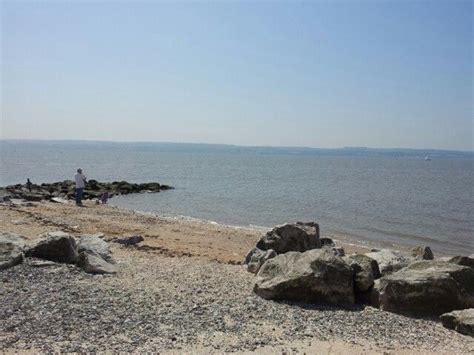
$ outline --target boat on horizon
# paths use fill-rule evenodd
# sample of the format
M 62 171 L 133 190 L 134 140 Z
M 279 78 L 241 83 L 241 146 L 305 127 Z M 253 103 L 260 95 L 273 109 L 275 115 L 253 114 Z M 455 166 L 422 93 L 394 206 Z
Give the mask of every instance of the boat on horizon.
M 432 160 L 429 156 L 425 156 L 424 160 L 427 161 L 431 161 Z

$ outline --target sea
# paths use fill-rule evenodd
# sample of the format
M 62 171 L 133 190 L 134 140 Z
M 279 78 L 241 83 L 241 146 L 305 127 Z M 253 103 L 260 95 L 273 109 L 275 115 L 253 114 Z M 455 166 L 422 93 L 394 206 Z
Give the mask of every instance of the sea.
M 428 245 L 439 254 L 474 254 L 474 153 L 431 150 L 348 148 L 330 149 L 265 147 L 245 147 L 226 145 L 164 143 L 119 143 L 113 142 L 0 140 L 0 186 L 22 183 L 29 177 L 33 183 L 54 182 L 72 178 L 77 168 L 81 167 L 88 179 L 103 181 L 158 182 L 174 186 L 174 190 L 114 197 L 110 201 L 111 205 L 178 218 L 195 218 L 237 226 L 270 228 L 287 222 L 312 221 L 319 223 L 322 235 L 338 235 L 375 245 L 405 246 Z

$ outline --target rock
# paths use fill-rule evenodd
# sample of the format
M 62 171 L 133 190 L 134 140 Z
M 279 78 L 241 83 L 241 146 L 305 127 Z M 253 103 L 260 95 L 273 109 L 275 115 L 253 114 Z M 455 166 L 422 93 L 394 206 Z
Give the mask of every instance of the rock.
M 297 222 L 296 224 L 286 224 L 282 226 L 275 227 L 259 240 L 256 246 L 247 254 L 245 262 L 247 265 L 247 270 L 256 274 L 265 261 L 272 258 L 278 254 L 285 253 L 291 251 L 299 251 L 301 252 L 321 247 L 321 243 L 319 237 L 319 228 L 318 224 L 312 222 L 308 223 Z M 339 255 L 341 250 L 334 250 L 333 253 Z
M 320 237 L 321 247 L 334 247 L 336 246 L 334 242 L 331 238 L 327 237 Z
M 327 248 L 307 251 L 302 253 L 296 252 L 289 252 L 280 254 L 264 263 L 258 272 L 254 288 L 255 293 L 265 299 L 282 300 L 288 300 L 323 303 L 339 305 L 354 305 L 353 272 L 350 266 L 340 257 L 336 256 Z
M 0 190 L 0 203 L 5 202 L 11 201 L 9 200 L 12 198 L 14 197 L 10 194 L 4 192 L 4 191 Z
M 36 193 L 31 193 L 25 192 L 21 194 L 21 198 L 27 201 L 34 201 L 38 202 L 44 199 L 46 197 L 42 194 Z
M 374 281 L 380 277 L 380 272 L 377 261 L 365 255 L 361 254 L 353 254 L 343 258 L 351 267 L 354 273 L 354 284 L 356 293 L 362 293 L 367 291 L 374 285 Z
M 78 266 L 82 268 L 85 272 L 93 274 L 113 274 L 117 272 L 117 270 L 115 266 L 109 263 L 96 255 L 92 255 L 86 252 L 80 252 L 78 259 Z
M 345 250 L 341 247 L 326 247 L 324 248 L 330 250 L 333 254 L 337 256 L 344 257 L 345 255 Z
M 474 270 L 468 267 L 441 261 L 429 260 L 415 262 L 393 274 L 380 278 L 380 309 L 397 313 L 407 313 L 421 315 L 438 315 L 453 310 L 474 307 Z
M 374 281 L 374 285 L 365 293 L 363 293 L 361 298 L 366 297 L 365 299 L 362 299 L 362 303 L 366 303 L 376 308 L 380 308 L 380 279 L 378 279 Z
M 144 238 L 142 236 L 138 235 L 134 236 L 120 238 L 116 238 L 112 240 L 113 242 L 125 245 L 126 246 L 132 246 L 144 241 Z
M 44 267 L 57 266 L 59 265 L 55 262 L 47 260 L 45 260 L 37 259 L 39 260 L 31 259 L 28 261 L 28 265 L 29 265 L 33 267 Z
M 74 238 L 68 234 L 60 231 L 54 232 L 47 233 L 45 237 L 37 242 L 26 251 L 26 256 L 39 258 L 54 261 L 66 263 L 75 263 L 78 255 L 76 243 Z
M 416 260 L 433 260 L 434 258 L 433 252 L 431 250 L 429 246 L 418 246 L 411 249 L 411 256 Z
M 23 238 L 13 233 L 6 232 L 2 232 L 0 235 L 0 270 L 6 269 L 22 263 L 24 258 L 23 249 L 25 245 Z
M 82 235 L 85 237 L 90 237 L 103 239 L 105 238 L 105 234 L 101 232 L 97 232 L 99 233 L 89 234 Z
M 175 189 L 174 187 L 167 185 L 161 185 L 160 189 L 163 190 L 168 190 Z
M 108 243 L 102 239 L 96 236 L 81 236 L 78 241 L 77 245 L 77 249 L 78 253 L 86 252 L 86 253 L 100 257 L 108 262 L 112 262 L 112 254 L 109 247 Z
M 37 206 L 32 202 L 26 201 L 22 199 L 13 198 L 9 200 L 9 201 L 12 206 L 19 207 L 32 207 Z
M 442 314 L 440 317 L 443 325 L 444 326 L 450 329 L 454 329 L 460 333 L 465 335 L 474 336 L 474 307 L 469 309 L 460 310 L 456 311 L 453 311 L 449 313 Z
M 257 248 L 253 248 L 248 254 L 246 258 L 245 262 L 247 265 L 247 271 L 251 272 L 256 274 L 264 263 L 265 261 L 274 257 L 278 254 L 272 249 L 264 251 Z
M 8 232 L 0 232 L 0 243 L 8 243 L 12 244 L 16 246 L 20 249 L 23 250 L 26 244 L 25 239 L 17 234 Z
M 459 265 L 466 266 L 473 268 L 474 268 L 474 255 L 470 255 L 472 256 L 455 256 L 448 259 L 449 262 L 452 263 Z
M 402 253 L 397 251 L 393 251 L 389 249 L 382 249 L 382 250 L 366 253 L 365 255 L 377 261 L 380 271 L 381 275 L 384 276 L 397 271 L 408 265 L 410 261 L 410 258 Z
M 258 248 L 264 251 L 272 249 L 278 254 L 294 251 L 302 252 L 313 249 L 320 248 L 321 244 L 319 237 L 319 224 L 312 222 L 306 223 L 298 222 L 295 224 L 287 224 L 273 228 L 271 231 L 267 232 L 265 236 L 260 239 L 256 246 Z
M 59 197 L 55 197 L 51 198 L 51 201 L 54 202 L 64 204 L 68 204 L 69 202 L 69 201 L 63 198 Z

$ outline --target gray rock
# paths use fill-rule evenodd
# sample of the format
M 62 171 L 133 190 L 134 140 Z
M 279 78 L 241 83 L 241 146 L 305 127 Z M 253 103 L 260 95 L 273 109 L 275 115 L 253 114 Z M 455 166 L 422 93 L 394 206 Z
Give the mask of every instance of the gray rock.
M 346 256 L 345 255 L 345 250 L 341 247 L 333 247 L 325 246 L 324 248 L 331 251 L 334 255 L 342 257 Z
M 103 239 L 105 238 L 105 234 L 101 232 L 97 232 L 99 233 L 89 234 L 84 236 L 93 237 L 94 237 L 98 238 Z
M 0 270 L 6 269 L 22 263 L 24 258 L 23 251 L 25 244 L 24 239 L 16 234 L 7 232 L 0 232 Z
M 38 241 L 32 246 L 26 250 L 25 255 L 29 257 L 34 257 L 58 262 L 69 263 L 76 263 L 78 254 L 76 243 L 74 238 L 68 234 L 60 231 L 56 232 L 51 232 L 46 234 L 42 239 Z
M 423 315 L 438 315 L 453 310 L 474 307 L 474 270 L 468 267 L 441 261 L 416 261 L 399 271 L 380 279 L 380 309 L 397 313 L 407 313 Z
M 8 202 L 13 197 L 9 194 L 8 194 L 0 192 L 0 203 L 4 202 Z
M 120 238 L 116 238 L 111 241 L 127 246 L 132 246 L 144 241 L 144 240 L 143 236 L 137 235 L 135 236 L 126 237 Z
M 374 285 L 365 293 L 362 295 L 367 297 L 364 303 L 366 303 L 376 308 L 380 308 L 380 287 L 381 287 L 380 283 L 380 279 L 378 279 L 374 281 Z
M 462 334 L 467 335 L 474 337 L 474 307 L 469 309 L 460 310 L 447 313 L 443 314 L 440 316 L 443 326 L 447 327 L 447 328 L 455 330 Z
M 366 253 L 365 255 L 377 261 L 380 271 L 381 275 L 384 276 L 397 271 L 405 267 L 409 264 L 411 258 L 404 254 L 400 252 L 387 249 L 382 249 L 382 250 Z
M 312 222 L 308 223 L 297 222 L 296 224 L 286 224 L 282 226 L 275 227 L 259 240 L 256 246 L 247 255 L 245 261 L 247 265 L 247 270 L 256 274 L 265 261 L 274 257 L 278 254 L 285 253 L 291 251 L 299 251 L 301 252 L 321 247 L 321 242 L 319 238 L 319 228 L 318 224 Z M 340 254 L 340 250 L 333 250 L 336 255 Z
M 36 206 L 35 204 L 29 201 L 26 201 L 22 199 L 12 198 L 9 201 L 12 206 L 19 207 L 32 207 Z
M 343 305 L 349 305 L 354 304 L 353 271 L 349 265 L 340 257 L 334 255 L 331 250 L 323 249 L 311 250 L 303 253 L 291 252 L 280 254 L 264 263 L 258 272 L 254 288 L 255 293 L 265 299 L 302 301 Z
M 297 251 L 302 252 L 313 249 L 320 248 L 321 244 L 319 237 L 319 224 L 312 222 L 306 223 L 298 222 L 294 224 L 286 224 L 282 226 L 275 227 L 259 240 L 256 247 L 264 251 L 272 249 L 278 254 L 285 253 L 291 251 Z
M 36 259 L 31 259 L 28 261 L 28 265 L 29 265 L 32 267 L 44 267 L 59 266 L 59 264 L 55 262 L 47 260 Z
M 334 247 L 336 246 L 334 242 L 331 238 L 327 237 L 320 237 L 321 247 L 325 247 L 326 246 L 330 247 Z
M 85 272 L 93 274 L 114 274 L 118 271 L 115 266 L 102 259 L 100 256 L 92 255 L 86 252 L 80 252 L 78 259 L 78 264 Z
M 247 270 L 248 271 L 256 274 L 264 263 L 265 261 L 274 257 L 277 255 L 275 251 L 271 249 L 269 250 L 264 251 L 257 248 L 253 248 L 248 254 L 246 258 Z
M 51 201 L 56 203 L 65 204 L 69 204 L 69 200 L 59 197 L 55 197 L 51 198 Z
M 356 293 L 360 293 L 368 291 L 374 284 L 374 281 L 380 277 L 380 272 L 377 261 L 365 255 L 361 254 L 353 254 L 343 258 L 351 267 L 354 272 L 354 284 Z
M 112 254 L 109 247 L 108 243 L 102 239 L 96 236 L 81 236 L 78 241 L 77 245 L 77 249 L 78 253 L 85 252 L 89 254 L 96 255 L 109 262 L 112 262 Z
M 24 192 L 21 196 L 24 200 L 29 201 L 34 201 L 38 202 L 44 199 L 44 195 L 36 193 L 32 193 Z
M 429 246 L 418 246 L 411 249 L 411 256 L 416 260 L 433 260 L 434 256 L 432 251 Z
M 455 256 L 448 259 L 449 262 L 452 263 L 459 265 L 466 266 L 473 268 L 474 268 L 474 255 L 470 255 L 472 256 Z
M 25 239 L 17 234 L 9 232 L 0 232 L 0 243 L 9 243 L 14 245 L 23 250 L 26 244 Z

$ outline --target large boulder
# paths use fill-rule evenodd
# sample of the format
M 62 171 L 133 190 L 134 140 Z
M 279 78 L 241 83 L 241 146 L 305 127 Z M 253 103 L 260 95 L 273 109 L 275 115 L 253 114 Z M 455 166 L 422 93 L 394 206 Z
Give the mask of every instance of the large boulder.
M 380 279 L 380 309 L 397 313 L 407 313 L 423 315 L 437 315 L 454 310 L 474 307 L 474 270 L 468 267 L 442 261 L 417 261 L 398 271 Z
M 86 236 L 88 235 L 80 237 L 77 243 L 77 249 L 78 253 L 85 252 L 89 254 L 98 256 L 107 261 L 112 263 L 112 254 L 110 250 L 109 244 L 105 241 L 97 236 Z
M 51 232 L 47 234 L 28 249 L 26 251 L 26 256 L 39 258 L 64 263 L 76 263 L 78 255 L 76 243 L 74 238 L 68 234 L 60 231 L 56 232 Z
M 388 249 L 383 249 L 381 250 L 375 251 L 367 253 L 365 255 L 377 261 L 380 271 L 381 275 L 384 276 L 397 271 L 407 266 L 412 259 L 408 256 L 401 252 L 395 251 Z
M 271 231 L 267 232 L 265 236 L 260 239 L 256 246 L 258 248 L 265 251 L 272 249 L 278 254 L 287 253 L 285 252 L 294 251 L 303 252 L 309 250 L 319 248 L 321 247 L 319 232 L 319 224 L 312 222 L 306 223 L 300 222 L 293 224 L 287 224 L 273 228 Z
M 474 337 L 474 307 L 473 308 L 461 310 L 449 312 L 451 313 L 446 313 L 440 316 L 443 326 L 444 326 L 450 329 L 454 329 L 460 333 Z
M 270 259 L 276 256 L 276 252 L 272 249 L 264 251 L 257 248 L 253 248 L 248 254 L 245 261 L 247 268 L 248 271 L 256 274 L 264 263 L 265 261 Z
M 78 266 L 82 268 L 86 273 L 97 274 L 116 274 L 117 270 L 115 265 L 111 264 L 104 260 L 99 256 L 90 254 L 86 252 L 81 252 L 78 257 L 78 261 L 77 262 Z
M 313 249 L 321 248 L 321 243 L 319 235 L 319 224 L 312 222 L 306 223 L 300 222 L 293 224 L 287 224 L 275 227 L 259 240 L 254 248 L 250 250 L 246 257 L 245 263 L 249 272 L 257 273 L 265 261 L 279 254 L 291 251 L 297 251 L 302 252 Z
M 378 264 L 376 260 L 362 254 L 354 254 L 344 257 L 344 259 L 351 267 L 354 273 L 354 285 L 356 293 L 363 293 L 367 291 L 374 285 L 374 281 L 380 277 L 380 272 Z
M 23 262 L 24 256 L 23 251 L 25 244 L 24 239 L 16 234 L 7 232 L 0 232 L 0 270 L 6 269 L 19 264 Z
M 350 266 L 340 257 L 333 254 L 329 249 L 315 249 L 303 253 L 295 252 L 286 252 L 266 261 L 258 272 L 254 288 L 254 292 L 263 298 L 277 300 L 289 300 L 332 304 L 337 305 L 354 305 L 353 271 Z

